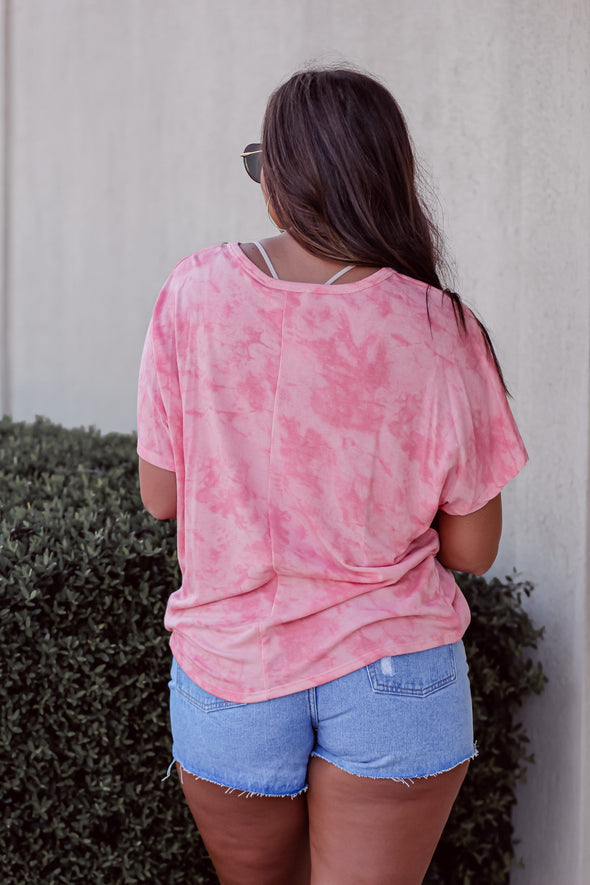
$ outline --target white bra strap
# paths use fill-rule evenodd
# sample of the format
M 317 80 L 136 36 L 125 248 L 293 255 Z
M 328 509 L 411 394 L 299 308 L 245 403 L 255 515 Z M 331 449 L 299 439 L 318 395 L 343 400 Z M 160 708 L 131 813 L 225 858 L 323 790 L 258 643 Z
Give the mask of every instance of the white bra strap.
M 260 242 L 257 241 L 253 243 L 258 249 L 267 265 L 270 272 L 273 278 L 279 279 L 278 275 L 266 251 Z
M 278 275 L 264 247 L 259 241 L 255 241 L 254 244 L 258 249 L 268 268 L 273 278 L 279 279 Z M 331 277 L 324 285 L 330 285 L 356 266 L 351 264 L 343 268 Z
M 356 266 L 351 264 L 345 267 L 332 276 L 324 285 L 329 285 L 333 283 L 350 270 Z

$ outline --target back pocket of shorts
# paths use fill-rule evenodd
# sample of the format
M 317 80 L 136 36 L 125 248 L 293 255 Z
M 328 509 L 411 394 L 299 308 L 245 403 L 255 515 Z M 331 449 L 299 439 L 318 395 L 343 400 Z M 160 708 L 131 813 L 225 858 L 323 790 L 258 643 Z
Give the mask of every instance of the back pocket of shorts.
M 243 705 L 239 703 L 226 700 L 218 697 L 210 693 L 203 689 L 191 680 L 174 659 L 172 664 L 170 685 L 171 689 L 176 691 L 184 700 L 205 712 L 213 712 Z
M 373 692 L 392 694 L 410 697 L 425 697 L 454 682 L 457 678 L 456 671 L 454 645 L 446 645 L 418 652 L 386 657 L 366 666 Z

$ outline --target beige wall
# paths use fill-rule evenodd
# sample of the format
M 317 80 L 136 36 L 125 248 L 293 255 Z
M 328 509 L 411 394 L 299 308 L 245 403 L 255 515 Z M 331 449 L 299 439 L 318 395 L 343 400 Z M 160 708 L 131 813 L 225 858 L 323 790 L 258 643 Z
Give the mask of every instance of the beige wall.
M 7 32 L 7 13 L 6 0 L 0 0 L 0 47 L 2 51 L 2 60 L 0 64 L 0 412 L 7 410 L 10 398 L 10 389 L 8 373 L 10 360 L 9 345 L 9 301 L 7 288 L 7 257 L 6 253 L 9 203 L 9 190 L 7 186 L 8 163 L 6 129 L 7 111 L 7 70 L 11 62 Z
M 268 91 L 307 60 L 349 58 L 382 76 L 405 109 L 420 156 L 433 176 L 461 291 L 491 327 L 514 395 L 514 409 L 531 453 L 531 463 L 506 493 L 506 527 L 497 572 L 504 575 L 514 566 L 538 586 L 530 607 L 537 622 L 548 625 L 541 655 L 551 683 L 543 697 L 523 711 L 537 761 L 520 793 L 515 820 L 527 871 L 513 873 L 513 885 L 582 885 L 590 867 L 590 776 L 588 762 L 589 689 L 588 615 L 590 310 L 590 75 L 589 70 L 590 4 L 584 0 L 444 0 L 223 0 L 4 0 L 8 53 L 0 119 L 0 161 L 8 172 L 0 181 L 5 223 L 0 248 L 3 263 L 0 320 L 2 408 L 20 419 L 42 414 L 67 425 L 94 424 L 104 429 L 133 429 L 136 374 L 143 337 L 157 291 L 175 262 L 190 252 L 217 241 L 265 236 L 270 230 L 257 189 L 244 175 L 238 154 L 247 141 L 256 139 Z

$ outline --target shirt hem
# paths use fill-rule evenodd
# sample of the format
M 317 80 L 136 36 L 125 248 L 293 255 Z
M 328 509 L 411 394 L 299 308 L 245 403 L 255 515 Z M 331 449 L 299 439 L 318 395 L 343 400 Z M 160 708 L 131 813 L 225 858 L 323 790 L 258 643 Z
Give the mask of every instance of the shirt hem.
M 137 453 L 141 459 L 155 466 L 175 473 L 175 466 L 174 461 L 171 461 L 146 448 L 141 445 L 137 445 Z
M 463 503 L 448 506 L 445 504 L 441 505 L 440 509 L 449 515 L 454 516 L 468 515 L 475 512 L 483 507 L 500 494 L 503 490 L 521 471 L 528 462 L 529 458 L 525 450 L 521 458 L 515 459 L 511 469 L 505 475 L 508 477 L 490 485 L 486 488 L 485 492 L 467 504 Z
M 322 671 L 314 676 L 303 677 L 283 683 L 277 683 L 266 688 L 244 693 L 227 689 L 225 685 L 221 686 L 213 680 L 209 679 L 200 669 L 194 666 L 194 661 L 183 652 L 182 645 L 191 641 L 174 630 L 170 639 L 170 647 L 174 658 L 185 673 L 202 689 L 224 700 L 240 704 L 261 702 L 311 689 L 349 674 L 388 655 L 397 655 L 418 652 L 458 642 L 464 637 L 466 626 L 441 635 L 438 639 L 433 639 L 429 641 L 395 645 L 395 641 L 384 646 L 375 646 L 361 656 L 347 661 L 335 667 Z M 265 669 L 266 678 L 269 675 Z

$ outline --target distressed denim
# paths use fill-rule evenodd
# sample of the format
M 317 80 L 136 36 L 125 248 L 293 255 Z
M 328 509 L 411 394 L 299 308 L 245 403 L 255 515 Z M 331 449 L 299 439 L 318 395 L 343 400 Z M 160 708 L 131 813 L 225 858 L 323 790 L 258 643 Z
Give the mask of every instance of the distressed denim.
M 255 703 L 240 704 L 218 698 L 193 683 L 174 659 L 169 686 L 174 759 L 184 770 L 200 778 L 250 795 L 293 796 L 307 789 L 306 772 L 310 755 L 319 757 L 352 774 L 363 777 L 392 779 L 406 782 L 447 771 L 475 755 L 470 687 L 464 647 L 462 642 L 418 652 L 385 657 L 334 681 L 289 695 Z

